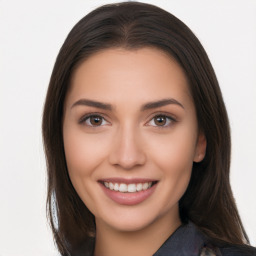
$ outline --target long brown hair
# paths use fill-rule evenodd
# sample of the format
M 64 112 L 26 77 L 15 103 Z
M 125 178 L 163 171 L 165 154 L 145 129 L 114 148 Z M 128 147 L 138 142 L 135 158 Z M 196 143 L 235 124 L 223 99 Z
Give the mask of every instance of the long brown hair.
M 57 57 L 50 81 L 44 108 L 42 128 L 48 173 L 48 192 L 47 203 L 48 215 L 58 249 L 63 255 L 67 255 L 82 243 L 86 243 L 95 234 L 95 226 L 94 217 L 81 200 L 73 187 L 69 177 L 65 159 L 62 132 L 63 105 L 72 74 L 77 66 L 87 58 L 98 51 L 109 48 L 120 47 L 127 49 L 136 49 L 144 47 L 155 47 L 167 53 L 176 60 L 183 69 L 187 77 L 196 109 L 199 126 L 206 136 L 207 142 L 206 156 L 202 162 L 193 164 L 191 181 L 179 204 L 180 210 L 180 216 L 183 222 L 190 220 L 212 239 L 234 244 L 240 244 L 249 243 L 238 213 L 231 190 L 229 178 L 230 160 L 230 131 L 228 118 L 220 89 L 213 69 L 206 53 L 198 40 L 188 27 L 173 15 L 153 5 L 135 2 L 125 2 L 117 4 L 105 5 L 93 11 L 80 20 L 71 31 L 65 41 Z

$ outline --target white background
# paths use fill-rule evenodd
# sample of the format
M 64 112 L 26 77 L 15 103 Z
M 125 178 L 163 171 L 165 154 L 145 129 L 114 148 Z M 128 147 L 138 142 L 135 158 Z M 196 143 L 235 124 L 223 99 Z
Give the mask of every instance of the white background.
M 57 255 L 47 223 L 45 213 L 46 175 L 41 136 L 41 120 L 43 103 L 52 68 L 59 49 L 68 33 L 75 23 L 87 13 L 102 4 L 109 3 L 109 1 L 55 0 L 38 1 L 34 0 L 0 0 L 0 175 L 0 256 L 53 256 Z M 243 222 L 253 245 L 256 246 L 256 134 L 256 1 L 245 0 L 241 1 L 228 0 L 218 1 L 152 0 L 147 2 L 157 5 L 171 12 L 187 24 L 199 38 L 207 51 L 217 74 L 229 114 L 232 130 L 233 143 L 231 177 L 232 187 Z

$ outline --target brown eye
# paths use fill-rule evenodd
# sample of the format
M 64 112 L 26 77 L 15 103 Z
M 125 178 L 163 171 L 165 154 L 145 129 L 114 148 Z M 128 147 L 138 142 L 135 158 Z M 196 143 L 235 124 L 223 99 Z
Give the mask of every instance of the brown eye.
M 161 127 L 163 128 L 167 127 L 166 128 L 172 125 L 172 123 L 173 123 L 177 121 L 173 118 L 169 116 L 163 115 L 157 115 L 153 117 L 148 123 L 148 125 L 161 128 Z
M 103 122 L 103 118 L 99 116 L 90 116 L 87 121 L 91 124 L 88 125 L 95 126 L 100 126 Z
M 97 114 L 89 114 L 83 117 L 79 120 L 79 124 L 84 125 L 88 127 L 99 127 L 111 124 L 102 116 Z
M 167 117 L 165 116 L 157 116 L 155 117 L 154 118 L 154 122 L 156 126 L 162 126 L 166 125 L 167 119 Z

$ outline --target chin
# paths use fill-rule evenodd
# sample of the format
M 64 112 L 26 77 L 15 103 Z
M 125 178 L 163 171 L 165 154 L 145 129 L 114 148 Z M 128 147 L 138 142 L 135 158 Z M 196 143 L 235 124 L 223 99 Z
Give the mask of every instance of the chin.
M 121 218 L 118 220 L 113 221 L 106 223 L 114 229 L 119 231 L 122 232 L 136 232 L 144 229 L 148 227 L 154 222 L 154 218 L 146 218 L 148 219 L 142 218 L 127 218 L 125 219 Z
M 100 216 L 96 216 L 96 226 L 97 224 L 97 220 L 98 220 L 102 223 L 113 229 L 117 230 L 121 232 L 134 232 L 142 230 L 149 228 L 158 222 L 163 216 L 160 216 L 164 214 L 162 214 L 157 211 L 152 210 L 152 208 L 149 210 L 147 207 L 139 209 L 136 207 L 131 208 L 130 206 L 126 207 L 122 207 L 122 209 L 119 208 Z M 115 216 L 115 218 L 112 217 Z

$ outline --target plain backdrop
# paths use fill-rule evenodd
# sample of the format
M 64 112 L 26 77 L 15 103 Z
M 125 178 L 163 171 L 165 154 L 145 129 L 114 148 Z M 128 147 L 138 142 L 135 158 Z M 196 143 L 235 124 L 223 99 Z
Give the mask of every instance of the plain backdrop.
M 0 178 L 0 256 L 53 256 L 58 255 L 53 243 L 52 236 L 47 224 L 45 211 L 46 175 L 41 135 L 41 121 L 43 104 L 50 76 L 58 51 L 71 28 L 86 14 L 95 8 L 111 1 L 79 0 L 46 0 L 42 1 L 30 0 L 0 0 Z M 234 194 L 244 224 L 252 244 L 256 246 L 256 146 L 256 15 L 256 1 L 246 0 L 242 1 L 226 0 L 220 1 L 150 0 L 145 2 L 157 5 L 169 11 L 186 23 L 195 33 L 205 48 L 212 62 L 220 84 L 229 115 L 232 131 L 232 152 L 231 181 Z

